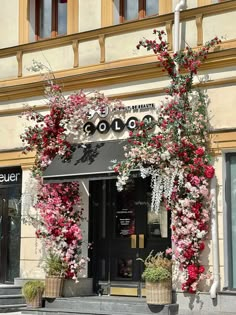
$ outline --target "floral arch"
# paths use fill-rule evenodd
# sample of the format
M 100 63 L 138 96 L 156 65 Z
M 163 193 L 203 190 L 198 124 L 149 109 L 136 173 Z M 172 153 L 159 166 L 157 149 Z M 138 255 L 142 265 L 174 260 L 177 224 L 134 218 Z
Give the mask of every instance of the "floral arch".
M 173 259 L 177 261 L 185 276 L 182 285 L 182 290 L 192 293 L 196 292 L 199 281 L 206 277 L 204 267 L 201 263 L 201 254 L 205 247 L 204 243 L 209 229 L 210 208 L 209 181 L 214 175 L 214 169 L 211 164 L 208 146 L 208 133 L 209 123 L 207 115 L 207 97 L 201 90 L 193 89 L 193 81 L 201 64 L 205 60 L 210 49 L 221 42 L 217 37 L 207 43 L 200 50 L 194 50 L 188 47 L 183 51 L 173 54 L 169 53 L 164 31 L 153 31 L 158 40 L 143 40 L 138 43 L 137 49 L 144 48 L 152 51 L 157 55 L 158 63 L 170 78 L 171 82 L 166 91 L 167 95 L 165 100 L 157 111 L 158 117 L 154 122 L 138 122 L 134 132 L 130 132 L 128 144 L 125 148 L 125 160 L 113 167 L 118 174 L 117 187 L 121 191 L 128 179 L 132 169 L 139 169 L 142 177 L 151 176 L 152 188 L 152 210 L 158 212 L 161 201 L 165 204 L 167 211 L 171 211 L 172 223 Z M 79 184 L 74 182 L 57 184 L 41 184 L 41 174 L 57 154 L 64 160 L 70 160 L 73 152 L 73 145 L 69 140 L 71 135 L 76 135 L 80 134 L 91 110 L 102 111 L 107 107 L 113 111 L 120 112 L 123 108 L 121 101 L 111 101 L 101 93 L 85 94 L 82 90 L 65 97 L 60 86 L 50 79 L 46 85 L 45 91 L 48 102 L 49 112 L 46 116 L 41 114 L 29 107 L 24 114 L 28 120 L 33 121 L 33 125 L 27 128 L 21 138 L 25 145 L 25 152 L 36 150 L 36 156 L 33 174 L 39 180 L 40 186 L 38 197 L 38 201 L 35 206 L 41 217 L 40 226 L 35 235 L 45 240 L 48 250 L 54 249 L 68 266 L 66 275 L 76 280 L 86 260 L 81 255 L 82 234 L 80 227 L 83 210 L 80 206 Z M 42 68 L 38 63 L 37 67 Z

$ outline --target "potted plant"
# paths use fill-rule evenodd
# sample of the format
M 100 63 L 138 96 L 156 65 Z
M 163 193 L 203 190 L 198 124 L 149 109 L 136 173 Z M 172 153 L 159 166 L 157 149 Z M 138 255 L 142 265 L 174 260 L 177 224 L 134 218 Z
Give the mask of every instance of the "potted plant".
M 142 272 L 142 277 L 145 281 L 146 295 L 146 300 L 148 304 L 172 304 L 172 260 L 164 256 L 164 252 L 160 252 L 154 255 L 152 250 L 145 260 L 139 258 L 144 264 L 145 268 L 143 274 Z
M 46 273 L 45 284 L 45 297 L 49 298 L 53 298 L 60 297 L 62 293 L 63 284 L 65 271 L 67 270 L 67 266 L 65 262 L 63 261 L 62 260 L 60 256 L 52 252 L 49 252 L 48 256 L 46 257 L 45 262 L 44 269 Z
M 41 307 L 42 307 L 42 297 L 44 289 L 45 286 L 43 281 L 39 280 L 30 280 L 26 282 L 25 283 L 22 288 L 22 293 L 26 300 L 27 306 L 28 307 L 36 308 Z

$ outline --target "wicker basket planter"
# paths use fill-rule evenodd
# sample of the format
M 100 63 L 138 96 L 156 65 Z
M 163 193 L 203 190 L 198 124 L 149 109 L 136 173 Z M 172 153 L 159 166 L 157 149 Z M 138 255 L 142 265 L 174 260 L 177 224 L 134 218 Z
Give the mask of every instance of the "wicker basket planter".
M 50 298 L 54 298 L 61 297 L 62 295 L 62 291 L 63 287 L 64 277 L 54 276 L 46 276 L 45 281 L 45 297 Z
M 168 280 L 164 280 L 156 282 L 147 282 L 146 280 L 146 298 L 147 304 L 156 304 L 160 305 L 167 304 L 171 304 L 172 302 L 172 283 L 171 279 L 166 279 Z
M 26 301 L 27 307 L 34 308 L 38 308 L 42 307 L 42 292 L 39 291 L 35 297 L 31 300 L 28 300 L 26 297 Z

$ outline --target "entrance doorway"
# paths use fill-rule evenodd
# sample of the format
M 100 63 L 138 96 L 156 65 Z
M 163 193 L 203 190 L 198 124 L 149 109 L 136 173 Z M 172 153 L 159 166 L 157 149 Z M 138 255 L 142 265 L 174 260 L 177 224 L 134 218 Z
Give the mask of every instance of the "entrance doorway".
M 15 277 L 19 277 L 20 248 L 20 242 L 21 220 L 21 206 L 20 202 L 21 198 L 21 185 L 10 186 L 5 188 L 0 188 L 0 283 L 13 283 Z
M 91 252 L 91 256 L 90 273 L 94 280 L 95 288 L 98 292 L 114 295 L 124 295 L 139 296 L 143 295 L 142 288 L 143 285 L 141 277 L 144 267 L 142 262 L 136 258 L 146 258 L 152 249 L 156 252 L 163 251 L 171 245 L 169 223 L 169 215 L 164 209 L 157 214 L 150 209 L 151 201 L 150 180 L 138 177 L 134 177 L 128 183 L 122 192 L 118 192 L 116 186 L 116 179 L 107 179 L 90 181 L 89 189 L 90 193 L 90 239 L 93 245 Z

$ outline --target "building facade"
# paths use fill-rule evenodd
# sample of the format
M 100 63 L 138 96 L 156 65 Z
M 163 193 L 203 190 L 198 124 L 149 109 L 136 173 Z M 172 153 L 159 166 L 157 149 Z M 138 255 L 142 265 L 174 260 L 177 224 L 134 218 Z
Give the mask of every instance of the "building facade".
M 27 124 L 19 117 L 26 103 L 44 114 L 48 110 L 44 99 L 42 74 L 28 71 L 34 60 L 40 62 L 53 72 L 57 81 L 62 85 L 65 95 L 81 88 L 86 91 L 99 90 L 111 99 L 120 98 L 127 108 L 132 106 L 136 111 L 135 116 L 141 119 L 148 115 L 155 115 L 152 104 L 159 105 L 164 98 L 168 79 L 157 65 L 156 57 L 150 52 L 135 49 L 140 39 L 151 38 L 153 28 L 166 31 L 170 51 L 173 51 L 174 29 L 174 10 L 179 1 L 175 0 L 126 1 L 122 0 L 13 0 L 8 2 L 0 0 L 1 7 L 0 18 L 1 23 L 0 36 L 0 132 L 1 136 L 0 155 L 0 229 L 1 233 L 0 248 L 0 283 L 13 283 L 15 278 L 39 278 L 44 276 L 40 263 L 44 253 L 41 243 L 35 239 L 35 229 L 23 219 L 33 213 L 34 181 L 30 176 L 35 154 L 23 155 L 20 136 Z M 236 204 L 235 189 L 236 167 L 236 117 L 235 113 L 236 91 L 236 33 L 235 29 L 236 5 L 235 0 L 187 0 L 185 8 L 180 15 L 180 45 L 182 49 L 187 45 L 197 48 L 216 36 L 222 37 L 222 42 L 218 48 L 209 54 L 207 61 L 202 65 L 197 84 L 208 92 L 211 129 L 211 152 L 216 173 L 216 183 L 212 183 L 216 213 L 212 221 L 212 228 L 202 258 L 205 268 L 214 274 L 212 278 L 204 281 L 200 289 L 201 303 L 194 301 L 194 309 L 223 311 L 235 308 L 233 301 L 236 284 Z M 171 244 L 168 216 L 156 217 L 149 210 L 150 198 L 149 183 L 134 177 L 127 191 L 120 195 L 115 189 L 115 175 L 104 176 L 100 163 L 94 166 L 99 169 L 100 177 L 94 170 L 89 174 L 80 174 L 83 204 L 87 220 L 83 222 L 84 240 L 95 244 L 92 259 L 82 276 L 94 278 L 94 284 L 101 284 L 105 293 L 137 296 L 141 295 L 140 271 L 135 258 L 141 253 L 148 253 L 151 249 L 162 250 Z M 92 121 L 96 129 L 90 139 L 92 143 L 104 143 L 103 153 L 110 162 L 113 150 L 120 155 L 118 140 L 128 138 L 129 127 L 119 133 L 119 126 L 110 128 L 109 132 L 104 132 L 105 127 L 101 124 L 102 116 Z M 183 309 L 189 309 L 189 298 L 183 295 L 177 279 L 175 284 L 177 301 Z M 132 128 L 134 114 L 127 111 L 124 115 L 124 123 Z M 83 249 L 83 255 L 88 256 L 86 244 Z M 60 175 L 63 180 L 69 172 Z M 105 120 L 111 125 L 108 115 Z M 56 176 L 51 172 L 48 177 Z

